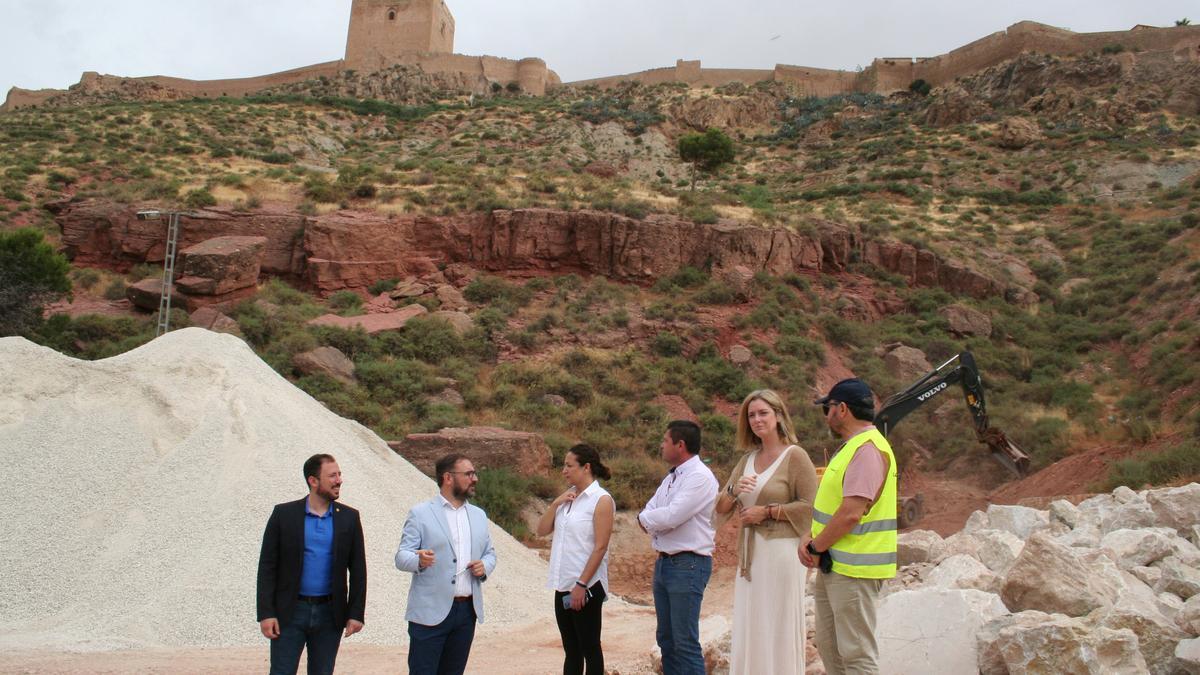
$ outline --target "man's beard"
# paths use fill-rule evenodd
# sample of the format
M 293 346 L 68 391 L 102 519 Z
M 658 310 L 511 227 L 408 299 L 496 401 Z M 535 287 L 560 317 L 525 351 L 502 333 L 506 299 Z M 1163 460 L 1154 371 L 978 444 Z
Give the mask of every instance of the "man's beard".
M 465 488 L 454 487 L 453 493 L 456 499 L 463 500 L 474 497 L 475 491 L 475 486 L 469 486 Z
M 334 493 L 332 488 L 324 489 L 326 488 L 318 488 L 317 493 L 320 496 L 332 502 L 337 500 L 338 498 Z

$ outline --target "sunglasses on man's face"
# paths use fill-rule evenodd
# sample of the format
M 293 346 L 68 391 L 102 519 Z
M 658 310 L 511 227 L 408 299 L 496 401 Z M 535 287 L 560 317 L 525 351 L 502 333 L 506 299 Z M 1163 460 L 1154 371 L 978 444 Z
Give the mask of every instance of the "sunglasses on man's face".
M 827 416 L 830 410 L 835 408 L 842 403 L 835 401 L 830 401 L 822 405 L 823 414 Z

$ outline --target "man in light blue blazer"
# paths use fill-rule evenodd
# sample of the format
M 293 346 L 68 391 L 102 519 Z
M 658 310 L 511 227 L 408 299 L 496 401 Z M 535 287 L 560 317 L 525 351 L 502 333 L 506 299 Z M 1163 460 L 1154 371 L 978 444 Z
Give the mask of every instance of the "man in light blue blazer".
M 407 518 L 395 559 L 396 568 L 414 575 L 410 588 L 406 616 L 410 641 L 408 663 L 410 675 L 461 675 L 465 670 L 477 623 L 484 620 L 482 586 L 496 566 L 496 555 L 491 541 L 485 511 L 467 502 L 474 496 L 478 478 L 472 462 L 463 455 L 451 454 L 436 462 L 435 475 L 440 487 L 439 495 L 414 507 Z

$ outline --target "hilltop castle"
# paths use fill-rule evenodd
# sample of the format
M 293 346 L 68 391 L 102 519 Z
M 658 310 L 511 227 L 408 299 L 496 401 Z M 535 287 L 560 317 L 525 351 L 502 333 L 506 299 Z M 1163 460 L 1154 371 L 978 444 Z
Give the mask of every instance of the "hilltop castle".
M 373 72 L 397 65 L 413 66 L 473 93 L 483 93 L 498 87 L 517 88 L 528 95 L 540 95 L 563 83 L 538 57 L 516 60 L 489 56 L 467 56 L 453 53 L 455 20 L 444 0 L 353 0 L 344 59 L 264 76 L 241 79 L 198 81 L 167 77 L 124 78 L 87 72 L 71 92 L 124 92 L 138 99 L 244 96 L 279 86 L 339 75 L 343 71 Z M 1061 56 L 1076 56 L 1119 47 L 1126 65 L 1149 60 L 1200 62 L 1200 26 L 1164 28 L 1141 26 L 1122 32 L 1078 33 L 1029 21 L 1020 23 L 942 55 L 931 57 L 878 58 L 862 72 L 820 69 L 780 64 L 769 70 L 703 68 L 699 61 L 680 60 L 672 67 L 569 83 L 572 87 L 592 85 L 607 88 L 631 81 L 645 84 L 674 83 L 703 86 L 772 81 L 788 83 L 801 95 L 824 96 L 855 92 L 890 93 L 905 89 L 918 78 L 936 87 L 1031 51 Z M 59 90 L 34 91 L 12 88 L 0 112 L 53 103 L 66 92 Z

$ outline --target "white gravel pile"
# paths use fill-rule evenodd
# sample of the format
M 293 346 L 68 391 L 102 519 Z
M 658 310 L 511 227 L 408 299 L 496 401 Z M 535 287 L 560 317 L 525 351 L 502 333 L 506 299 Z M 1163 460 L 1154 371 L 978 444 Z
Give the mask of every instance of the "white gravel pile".
M 130 353 L 97 362 L 78 361 L 18 338 L 0 339 L 0 455 L 5 477 L 0 496 L 0 649 L 100 650 L 153 647 L 266 645 L 255 620 L 256 569 L 263 528 L 273 505 L 306 495 L 301 467 L 306 458 L 321 451 L 336 456 L 345 477 L 341 501 L 362 511 L 368 556 L 368 599 L 365 631 L 350 640 L 384 644 L 407 643 L 404 615 L 410 575 L 395 569 L 392 560 L 407 513 L 414 504 L 435 495 L 435 483 L 390 450 L 382 440 L 363 426 L 339 417 L 274 372 L 237 338 L 196 329 L 176 331 Z M 491 527 L 500 563 L 484 590 L 488 633 L 531 621 L 553 621 L 544 589 L 545 562 L 496 526 Z

